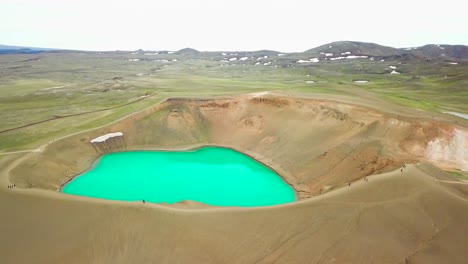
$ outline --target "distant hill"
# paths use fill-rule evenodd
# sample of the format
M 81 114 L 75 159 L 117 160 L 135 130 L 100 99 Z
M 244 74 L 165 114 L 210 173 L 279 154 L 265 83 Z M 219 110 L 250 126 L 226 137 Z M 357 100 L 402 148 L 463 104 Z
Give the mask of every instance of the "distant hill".
M 407 59 L 417 58 L 422 59 L 426 58 L 457 59 L 468 59 L 468 46 L 462 45 L 443 45 L 429 44 L 421 47 L 403 48 L 394 48 L 373 43 L 354 41 L 336 41 L 310 49 L 304 52 L 294 53 L 290 53 L 283 57 L 285 59 L 291 56 L 299 56 L 299 54 L 306 54 L 312 56 L 334 58 L 344 56 L 362 56 L 385 57 L 397 57 Z M 237 56 L 271 57 L 276 56 L 281 52 L 270 50 L 246 51 L 223 51 L 201 52 L 192 48 L 185 48 L 175 52 L 174 54 L 194 57 L 201 56 L 212 56 L 209 54 L 234 54 Z M 18 46 L 4 45 L 0 45 L 0 54 L 32 54 L 46 52 L 77 52 L 72 50 Z M 145 51 L 141 49 L 133 52 L 137 54 L 143 54 Z M 171 54 L 171 52 L 165 51 L 158 51 L 159 54 Z
M 18 46 L 4 45 L 0 45 L 0 54 L 33 54 L 58 50 L 58 49 L 45 48 L 31 47 Z
M 196 55 L 200 54 L 200 52 L 194 49 L 190 48 L 185 48 L 175 52 L 175 54 L 180 55 Z
M 402 52 L 398 49 L 391 47 L 384 46 L 373 43 L 360 42 L 352 41 L 336 41 L 338 42 L 333 42 L 305 51 L 305 53 L 332 53 L 336 56 L 349 54 L 357 55 L 380 56 L 392 56 L 401 54 Z
M 411 48 L 399 49 L 405 52 L 410 53 L 416 56 L 428 58 L 451 58 L 464 59 L 468 59 L 468 46 L 460 45 L 439 45 L 432 44 L 419 47 Z
M 402 57 L 409 58 L 413 57 L 424 58 L 445 58 L 468 59 L 468 46 L 460 45 L 439 45 L 431 44 L 419 47 L 409 48 L 395 48 L 372 43 L 352 41 L 339 41 L 330 43 L 305 51 L 306 54 L 333 54 L 333 57 L 352 54 L 353 55 L 361 55 L 383 57 Z

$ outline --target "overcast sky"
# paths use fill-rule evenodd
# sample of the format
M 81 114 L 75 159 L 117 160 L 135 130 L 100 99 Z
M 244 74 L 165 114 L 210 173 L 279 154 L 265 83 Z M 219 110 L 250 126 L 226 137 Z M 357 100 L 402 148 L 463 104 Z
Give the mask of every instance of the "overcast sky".
M 349 40 L 370 42 L 397 47 L 408 47 L 429 44 L 461 44 L 468 45 L 468 0 L 423 1 L 403 0 L 349 0 L 345 1 L 329 0 L 316 1 L 310 0 L 173 0 L 168 1 L 152 0 L 111 1 L 89 0 L 72 1 L 62 0 L 0 0 L 0 44 L 92 50 L 133 50 L 141 48 L 151 50 L 176 50 L 187 47 L 205 51 L 210 50 L 250 50 L 269 49 L 281 51 L 303 51 L 332 41 Z

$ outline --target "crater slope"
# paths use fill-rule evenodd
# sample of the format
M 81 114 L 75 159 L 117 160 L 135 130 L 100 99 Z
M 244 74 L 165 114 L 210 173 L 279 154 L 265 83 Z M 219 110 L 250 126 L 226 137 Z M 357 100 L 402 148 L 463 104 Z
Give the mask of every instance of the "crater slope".
M 123 132 L 125 143 L 111 147 L 108 151 L 164 149 L 187 149 L 205 145 L 213 145 L 229 147 L 250 155 L 277 171 L 297 192 L 300 199 L 311 197 L 370 175 L 394 170 L 406 163 L 430 162 L 442 168 L 468 170 L 468 132 L 464 127 L 444 122 L 385 113 L 358 105 L 318 99 L 301 99 L 263 94 L 220 99 L 169 99 L 164 102 L 110 126 L 57 141 L 51 144 L 41 153 L 33 153 L 11 171 L 11 181 L 20 187 L 31 187 L 57 190 L 74 176 L 88 169 L 100 154 L 90 143 L 92 139 L 107 133 L 119 131 Z

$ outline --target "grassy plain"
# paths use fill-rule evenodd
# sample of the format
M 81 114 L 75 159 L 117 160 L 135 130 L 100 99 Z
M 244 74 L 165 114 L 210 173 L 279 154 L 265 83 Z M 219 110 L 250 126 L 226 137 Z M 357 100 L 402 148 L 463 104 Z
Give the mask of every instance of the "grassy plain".
M 468 192 L 465 172 L 458 170 L 467 164 L 468 120 L 442 113 L 448 111 L 468 114 L 468 62 L 460 59 L 456 65 L 446 58 L 427 59 L 415 57 L 383 56 L 390 48 L 375 51 L 379 56 L 363 59 L 323 60 L 320 51 L 281 55 L 266 51 L 243 53 L 195 53 L 189 50 L 172 54 L 146 55 L 142 52 L 67 52 L 0 56 L 0 212 L 0 263 L 441 263 L 465 263 L 468 226 Z M 276 170 L 299 194 L 300 201 L 273 207 L 247 208 L 215 208 L 188 200 L 174 205 L 109 201 L 66 195 L 57 191 L 63 183 L 87 169 L 99 155 L 89 143 L 90 139 L 110 131 L 124 131 L 127 149 L 183 149 L 209 144 L 232 147 L 252 156 Z M 296 63 L 315 57 L 322 58 L 318 63 Z M 157 102 L 178 97 L 188 99 Z M 393 65 L 400 74 L 390 74 Z M 446 167 L 452 170 L 452 175 L 440 169 Z M 224 60 L 234 57 L 239 60 L 228 62 Z
M 224 57 L 241 57 L 232 55 L 224 56 L 220 53 L 203 53 L 196 55 L 161 54 L 155 55 L 132 54 L 131 52 L 48 53 L 31 55 L 4 55 L 0 57 L 0 131 L 6 130 L 53 118 L 90 112 L 86 114 L 55 119 L 41 124 L 6 132 L 0 134 L 0 152 L 30 149 L 55 138 L 86 129 L 100 126 L 147 107 L 169 97 L 207 97 L 231 95 L 260 91 L 276 91 L 288 94 L 333 94 L 360 97 L 363 93 L 405 106 L 432 112 L 452 111 L 468 113 L 468 63 L 452 65 L 445 60 L 422 61 L 418 60 L 387 59 L 383 61 L 366 59 L 352 59 L 303 64 L 295 63 L 299 59 L 306 59 L 313 56 L 306 54 L 288 54 L 284 56 L 271 55 L 267 58 L 261 58 L 253 53 L 247 61 L 221 62 Z M 391 75 L 389 66 L 396 66 L 401 75 Z M 354 80 L 368 80 L 366 84 L 356 84 Z M 131 103 L 147 95 L 152 97 Z

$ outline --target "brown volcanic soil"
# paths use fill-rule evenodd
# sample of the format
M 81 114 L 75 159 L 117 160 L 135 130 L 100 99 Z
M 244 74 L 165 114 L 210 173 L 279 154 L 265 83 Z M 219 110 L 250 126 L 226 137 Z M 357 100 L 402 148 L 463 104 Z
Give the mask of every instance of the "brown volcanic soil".
M 468 255 L 466 249 L 468 229 L 468 185 L 452 178 L 436 167 L 467 169 L 467 128 L 452 123 L 385 113 L 355 104 L 323 100 L 265 96 L 246 96 L 237 98 L 204 100 L 172 99 L 108 127 L 63 139 L 48 145 L 44 152 L 10 156 L 0 159 L 2 186 L 7 177 L 18 186 L 57 190 L 67 180 L 88 168 L 99 155 L 89 143 L 92 138 L 108 132 L 123 131 L 127 148 L 113 150 L 152 149 L 182 149 L 205 145 L 217 145 L 231 147 L 254 157 L 278 171 L 297 191 L 302 200 L 295 203 L 265 208 L 215 208 L 188 201 L 173 206 L 107 201 L 64 195 L 58 192 L 35 189 L 0 189 L 0 210 L 4 212 L 0 226 L 0 261 L 7 263 L 293 263 L 464 263 Z M 402 163 L 417 163 L 399 172 Z M 309 199 L 304 199 L 331 189 L 338 189 Z M 384 174 L 368 177 L 368 183 L 359 178 L 380 173 Z M 349 187 L 338 188 L 350 181 L 356 181 Z
M 322 100 L 267 96 L 259 97 L 245 96 L 237 98 L 205 100 L 172 99 L 106 128 L 74 136 L 49 145 L 45 151 L 24 161 L 11 171 L 11 181 L 21 187 L 36 187 L 56 190 L 73 176 L 87 169 L 99 155 L 89 143 L 91 139 L 108 132 L 123 131 L 127 148 L 114 150 L 187 148 L 204 145 L 214 145 L 230 147 L 251 155 L 274 169 L 297 190 L 300 197 L 304 198 L 319 194 L 323 190 L 357 180 L 365 176 L 397 169 L 404 163 L 413 163 L 419 161 L 430 161 L 448 168 L 463 168 L 468 162 L 466 155 L 468 133 L 466 129 L 438 121 L 423 120 L 383 113 L 361 106 Z

